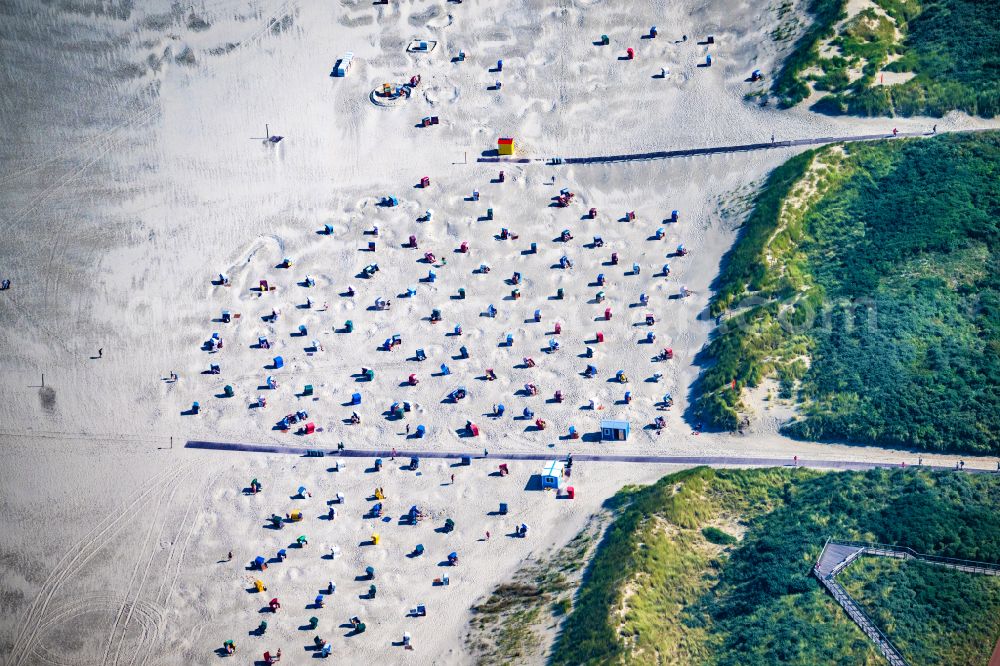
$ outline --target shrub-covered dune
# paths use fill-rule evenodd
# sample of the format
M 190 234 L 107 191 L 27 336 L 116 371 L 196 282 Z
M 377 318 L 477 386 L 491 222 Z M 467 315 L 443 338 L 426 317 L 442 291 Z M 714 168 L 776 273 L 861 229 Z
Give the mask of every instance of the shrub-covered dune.
M 814 107 L 819 111 L 860 115 L 922 115 L 941 116 L 954 109 L 985 117 L 995 117 L 1000 111 L 1000 12 L 991 0 L 876 0 L 853 17 L 847 15 L 848 0 L 808 0 L 804 6 L 812 22 L 799 38 L 773 82 L 771 90 L 783 107 L 798 104 L 814 91 L 823 95 Z M 897 82 L 890 77 L 902 75 Z
M 780 382 L 779 397 L 794 400 L 799 416 L 783 427 L 786 433 L 803 439 L 829 439 L 939 451 L 1000 452 L 1000 132 L 985 132 L 909 140 L 894 140 L 833 146 L 796 156 L 770 174 L 722 271 L 711 311 L 726 320 L 705 352 L 709 362 L 695 407 L 697 417 L 720 428 L 733 429 L 750 408 L 743 389 L 757 387 L 769 377 Z
M 1000 562 L 1000 477 L 906 470 L 823 474 L 801 469 L 725 470 L 698 468 L 666 476 L 650 487 L 625 489 L 616 498 L 616 515 L 586 572 L 584 581 L 551 655 L 553 664 L 694 664 L 740 666 L 784 664 L 853 666 L 885 663 L 872 644 L 810 574 L 827 536 L 904 545 L 920 552 Z M 915 664 L 984 665 L 1000 633 L 1000 578 L 947 575 L 932 567 L 914 566 L 903 573 L 875 577 L 861 568 L 848 582 L 885 631 Z

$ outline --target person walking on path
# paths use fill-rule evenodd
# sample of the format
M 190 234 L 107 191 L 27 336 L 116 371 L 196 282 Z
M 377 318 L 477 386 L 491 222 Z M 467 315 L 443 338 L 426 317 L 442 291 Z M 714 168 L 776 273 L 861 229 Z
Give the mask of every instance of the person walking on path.
M 396 450 L 393 446 L 391 453 L 391 461 L 394 461 L 396 456 Z M 407 425 L 407 434 L 409 431 L 409 425 Z

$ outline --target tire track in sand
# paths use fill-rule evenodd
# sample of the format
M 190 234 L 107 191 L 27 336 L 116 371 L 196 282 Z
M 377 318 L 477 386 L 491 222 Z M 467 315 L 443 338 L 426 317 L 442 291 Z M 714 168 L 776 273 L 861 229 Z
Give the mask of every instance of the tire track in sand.
M 117 643 L 114 658 L 110 663 L 116 666 L 120 661 L 122 647 L 126 641 L 128 627 L 136 604 L 140 599 L 152 565 L 157 553 L 157 545 L 160 541 L 167 526 L 170 508 L 182 481 L 190 476 L 190 469 L 186 469 L 181 477 L 160 491 L 143 545 L 140 550 L 118 613 L 109 633 L 108 643 L 102 663 L 109 663 L 108 657 L 115 642 L 115 637 L 120 631 L 120 638 Z M 148 550 L 149 554 L 137 588 L 135 585 L 143 557 Z M 159 528 L 154 539 L 150 539 L 159 520 Z M 134 600 L 130 603 L 129 598 L 134 596 Z
M 136 508 L 142 505 L 157 491 L 166 484 L 173 481 L 195 462 L 167 471 L 158 476 L 132 501 L 107 515 L 85 536 L 69 548 L 50 573 L 23 620 L 6 663 L 16 666 L 24 663 L 30 653 L 48 607 L 56 593 L 64 582 L 74 575 L 134 518 Z

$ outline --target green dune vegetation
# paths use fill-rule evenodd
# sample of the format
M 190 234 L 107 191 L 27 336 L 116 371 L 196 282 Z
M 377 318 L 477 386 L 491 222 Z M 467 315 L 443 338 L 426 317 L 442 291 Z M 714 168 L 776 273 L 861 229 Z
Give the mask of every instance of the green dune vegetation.
M 989 658 L 989 647 L 995 644 L 1000 633 L 1000 577 L 980 576 L 938 567 L 918 561 L 903 562 L 886 558 L 862 557 L 847 568 L 837 579 L 909 662 L 915 664 L 985 664 Z
M 743 415 L 753 410 L 747 390 L 761 387 L 792 403 L 797 414 L 784 427 L 785 434 L 804 439 L 828 439 L 939 451 L 1000 452 L 1000 132 L 838 145 L 798 155 L 773 171 L 759 194 L 735 246 L 724 263 L 710 311 L 725 320 L 704 352 L 708 362 L 694 407 L 696 418 L 724 429 L 736 429 Z
M 809 97 L 812 91 L 825 93 L 813 107 L 824 112 L 874 116 L 887 115 L 924 115 L 941 116 L 952 110 L 993 118 L 1000 110 L 1000 15 L 994 3 L 984 0 L 871 0 L 857 13 L 849 17 L 847 0 L 807 0 L 804 6 L 812 21 L 795 45 L 772 84 L 772 92 L 784 107 L 792 106 Z
M 1000 516 L 994 510 L 1000 500 L 1000 477 L 898 469 L 826 474 L 802 469 L 720 470 L 697 468 L 668 475 L 650 487 L 623 489 L 613 500 L 614 519 L 597 549 L 551 653 L 552 664 L 686 664 L 734 666 L 883 664 L 884 658 L 810 573 L 827 537 L 904 545 L 924 553 L 993 561 L 1000 561 Z M 880 576 L 870 566 L 885 566 L 862 557 L 849 583 L 891 637 L 900 641 L 915 664 L 985 664 L 1000 632 L 1000 605 L 996 580 L 954 579 L 930 567 L 906 565 Z

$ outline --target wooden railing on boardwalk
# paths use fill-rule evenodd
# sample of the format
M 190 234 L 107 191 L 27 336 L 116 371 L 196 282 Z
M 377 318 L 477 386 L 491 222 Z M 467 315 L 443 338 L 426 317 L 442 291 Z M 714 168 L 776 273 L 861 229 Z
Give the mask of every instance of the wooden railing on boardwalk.
M 881 652 L 891 666 L 908 666 L 908 662 L 884 634 L 850 596 L 834 579 L 852 562 L 862 555 L 881 556 L 905 560 L 915 560 L 964 572 L 995 576 L 1000 575 L 1000 564 L 921 554 L 909 548 L 882 544 L 828 539 L 813 570 L 814 575 Z

